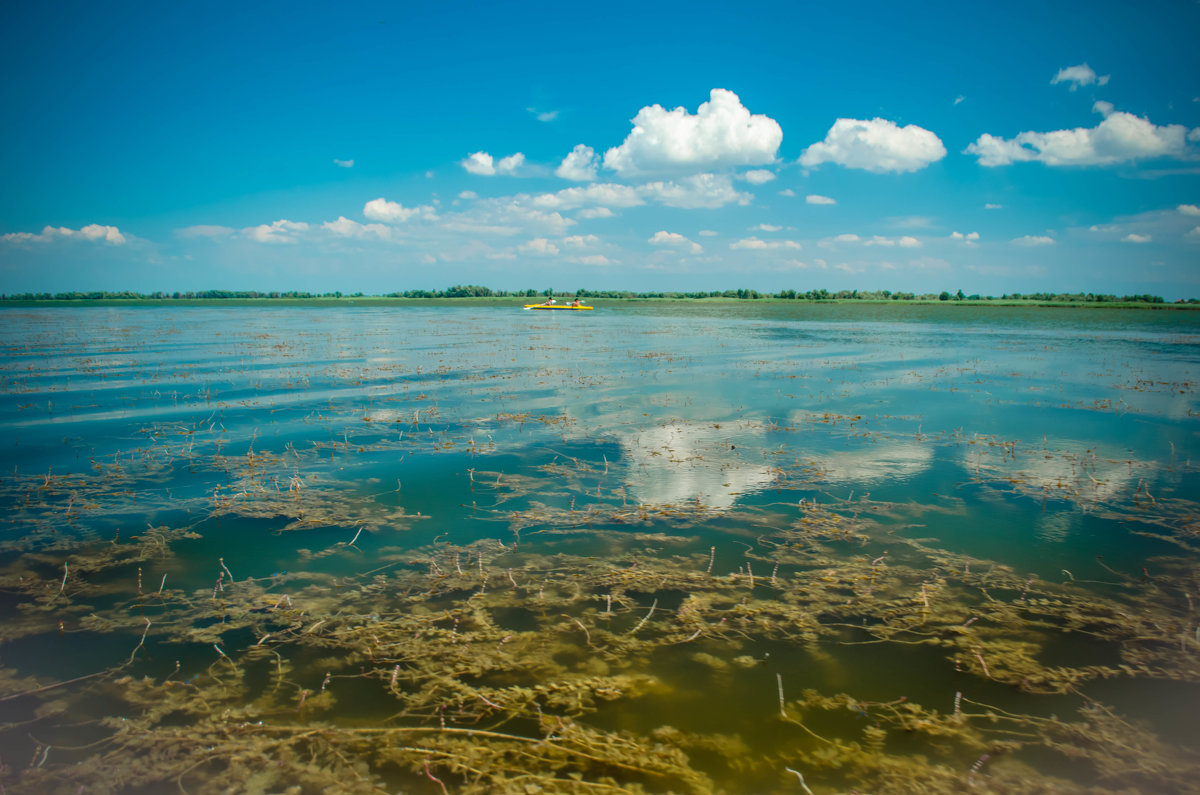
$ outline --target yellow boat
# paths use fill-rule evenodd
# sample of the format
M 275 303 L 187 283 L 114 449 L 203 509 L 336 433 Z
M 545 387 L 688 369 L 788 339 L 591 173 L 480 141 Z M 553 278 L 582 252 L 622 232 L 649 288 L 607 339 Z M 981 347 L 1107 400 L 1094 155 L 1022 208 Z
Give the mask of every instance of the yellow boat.
M 594 307 L 583 305 L 557 304 L 544 304 L 538 304 L 524 305 L 524 308 L 530 310 L 564 310 L 575 311 L 586 310 L 591 311 Z

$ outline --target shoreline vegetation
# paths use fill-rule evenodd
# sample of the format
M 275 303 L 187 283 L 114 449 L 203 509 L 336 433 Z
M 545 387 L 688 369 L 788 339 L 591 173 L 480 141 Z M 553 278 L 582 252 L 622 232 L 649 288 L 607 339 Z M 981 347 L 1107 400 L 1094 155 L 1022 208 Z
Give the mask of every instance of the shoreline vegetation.
M 826 303 L 924 304 L 1130 308 L 1200 308 L 1200 299 L 1190 298 L 1167 302 L 1160 296 L 1146 294 L 1121 296 L 1095 293 L 1013 293 L 1000 296 L 966 295 L 963 291 L 932 293 L 817 289 L 805 291 L 787 289 L 774 293 L 746 289 L 686 292 L 666 291 L 587 290 L 564 291 L 551 289 L 499 290 L 476 285 L 456 285 L 443 290 L 415 289 L 375 295 L 335 292 L 228 290 L 185 291 L 141 293 L 133 291 L 85 291 L 0 294 L 0 305 L 58 304 L 223 303 L 247 303 L 278 302 L 289 303 L 366 302 L 385 304 L 434 299 L 491 301 L 517 299 L 573 298 L 611 300 L 708 302 L 749 301 Z

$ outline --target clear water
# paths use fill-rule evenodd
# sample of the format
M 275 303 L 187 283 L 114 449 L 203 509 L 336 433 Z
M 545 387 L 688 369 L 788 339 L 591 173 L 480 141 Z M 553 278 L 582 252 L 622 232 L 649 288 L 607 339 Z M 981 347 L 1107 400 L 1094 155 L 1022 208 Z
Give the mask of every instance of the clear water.
M 1196 616 L 1200 315 L 1193 312 L 762 304 L 610 303 L 591 313 L 527 313 L 515 305 L 8 308 L 0 312 L 0 709 L 1 780 L 10 791 L 146 791 L 533 791 L 770 792 L 1028 790 L 1182 791 L 1196 788 L 1200 635 Z

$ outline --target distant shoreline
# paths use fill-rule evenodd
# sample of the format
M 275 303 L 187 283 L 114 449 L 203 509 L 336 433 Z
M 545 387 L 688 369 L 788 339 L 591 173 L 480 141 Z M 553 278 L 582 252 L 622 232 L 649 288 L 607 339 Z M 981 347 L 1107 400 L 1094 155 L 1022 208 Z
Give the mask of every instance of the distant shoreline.
M 545 300 L 542 296 L 509 296 L 424 297 L 373 296 L 309 297 L 150 298 L 0 298 L 0 308 L 60 307 L 64 308 L 137 306 L 152 307 L 203 307 L 226 306 L 249 307 L 279 306 L 314 307 L 347 306 L 395 306 L 418 305 L 446 306 L 479 305 L 505 305 L 520 306 Z M 919 298 L 896 300 L 877 298 L 838 298 L 816 299 L 763 296 L 751 299 L 718 296 L 698 298 L 676 297 L 636 297 L 582 297 L 586 304 L 599 307 L 625 304 L 754 305 L 836 305 L 984 307 L 1171 310 L 1200 310 L 1200 303 L 1152 303 L 1144 301 L 1061 301 L 1030 299 L 956 299 Z

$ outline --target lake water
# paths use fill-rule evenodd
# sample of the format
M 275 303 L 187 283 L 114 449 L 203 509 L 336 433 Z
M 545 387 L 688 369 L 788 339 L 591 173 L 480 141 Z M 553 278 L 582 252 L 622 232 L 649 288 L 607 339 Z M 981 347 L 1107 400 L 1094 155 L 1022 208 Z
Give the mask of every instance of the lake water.
M 426 302 L 381 306 L 3 308 L 0 323 L 0 780 L 7 792 L 833 792 L 1196 791 L 1200 786 L 1200 513 L 1200 312 L 920 306 L 607 302 L 591 313 L 531 313 L 514 306 Z

